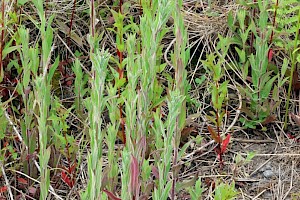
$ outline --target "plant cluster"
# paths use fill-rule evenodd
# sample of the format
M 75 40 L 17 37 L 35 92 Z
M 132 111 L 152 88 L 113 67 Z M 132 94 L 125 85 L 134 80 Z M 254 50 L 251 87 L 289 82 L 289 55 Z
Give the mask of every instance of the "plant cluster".
M 62 23 L 60 18 L 48 12 L 56 5 L 52 2 L 37 0 L 20 0 L 13 2 L 2 0 L 0 24 L 1 28 L 0 65 L 1 98 L 0 111 L 0 176 L 6 184 L 0 187 L 0 200 L 3 194 L 12 199 L 16 195 L 32 198 L 46 199 L 50 197 L 61 199 L 63 194 L 58 188 L 66 188 L 71 191 L 80 185 L 80 191 L 75 193 L 77 199 L 176 199 L 183 193 L 193 200 L 201 199 L 207 191 L 198 173 L 186 183 L 179 175 L 185 165 L 182 161 L 192 143 L 201 144 L 202 136 L 190 137 L 191 132 L 199 132 L 195 127 L 188 127 L 189 102 L 195 102 L 188 94 L 191 87 L 188 82 L 187 68 L 190 57 L 189 39 L 182 12 L 183 0 L 164 0 L 114 1 L 111 9 L 98 10 L 101 3 L 91 0 L 85 5 L 89 8 L 78 14 L 90 19 L 89 30 L 86 36 L 88 51 L 84 50 L 84 40 L 74 32 L 76 5 L 86 3 L 74 1 L 68 26 Z M 234 84 L 242 97 L 240 124 L 245 129 L 263 127 L 275 120 L 274 113 L 282 104 L 280 96 L 288 89 L 285 105 L 286 110 L 285 123 L 286 128 L 291 90 L 300 90 L 296 64 L 300 62 L 299 48 L 300 7 L 295 0 L 269 2 L 259 0 L 239 2 L 246 8 L 228 15 L 228 26 L 234 37 L 218 36 L 218 43 L 214 53 L 206 55 L 202 65 L 206 74 L 196 79 L 198 85 L 209 84 L 208 90 L 210 94 L 208 113 L 205 117 L 211 143 L 216 143 L 215 150 L 221 170 L 226 164 L 225 154 L 235 130 L 230 126 L 226 132 L 226 121 L 229 114 L 227 108 L 231 96 L 229 88 Z M 213 184 L 209 184 L 214 199 L 235 199 L 238 195 L 235 182 L 216 180 Z M 245 158 L 236 155 L 236 168 L 251 161 L 256 153 L 251 153 Z M 58 40 L 62 40 L 68 48 L 66 55 L 61 55 L 57 46 Z M 111 26 L 99 31 L 99 15 L 107 20 Z M 13 181 L 19 188 L 12 188 L 5 174 L 15 175 Z M 285 56 L 281 61 L 277 60 L 277 49 L 284 49 Z M 26 5 L 36 13 L 31 15 L 20 13 Z M 173 40 L 168 48 L 163 41 L 167 35 L 172 35 Z M 104 40 L 112 40 L 113 52 L 104 44 Z M 72 40 L 82 48 L 74 48 L 70 45 Z M 60 31 L 67 36 L 66 43 L 60 36 Z M 32 29 L 36 30 L 37 38 L 31 37 Z M 235 54 L 236 60 L 228 61 L 231 54 Z M 105 32 L 113 34 L 115 38 L 106 37 Z M 297 122 L 297 115 L 291 114 L 292 118 Z M 170 53 L 163 55 L 167 48 Z M 10 6 L 16 9 L 7 11 Z M 84 178 L 78 174 L 85 174 Z

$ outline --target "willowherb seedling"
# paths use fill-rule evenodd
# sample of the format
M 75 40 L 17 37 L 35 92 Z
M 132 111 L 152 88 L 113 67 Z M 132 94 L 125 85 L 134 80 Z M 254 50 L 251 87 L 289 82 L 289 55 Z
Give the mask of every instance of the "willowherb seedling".
M 212 54 L 207 55 L 207 60 L 202 61 L 204 66 L 208 69 L 212 76 L 212 81 L 210 84 L 211 96 L 212 106 L 214 110 L 211 112 L 212 116 L 206 116 L 208 120 L 216 125 L 216 130 L 209 125 L 208 126 L 208 130 L 211 135 L 212 139 L 218 144 L 215 150 L 218 156 L 220 163 L 221 168 L 223 164 L 222 156 L 226 150 L 227 147 L 230 140 L 230 134 L 228 134 L 224 140 L 222 137 L 222 123 L 226 112 L 223 108 L 227 97 L 228 90 L 227 86 L 229 82 L 228 80 L 224 81 L 225 82 L 220 83 L 222 78 L 224 74 L 222 70 L 222 58 L 217 62 L 215 63 L 216 56 Z

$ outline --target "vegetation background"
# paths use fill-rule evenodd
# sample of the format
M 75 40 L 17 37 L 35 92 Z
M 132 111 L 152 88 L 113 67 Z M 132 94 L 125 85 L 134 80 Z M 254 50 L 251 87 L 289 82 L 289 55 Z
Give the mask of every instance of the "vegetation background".
M 0 199 L 114 199 L 154 199 L 158 200 L 177 199 L 214 199 L 218 200 L 241 199 L 300 199 L 300 167 L 299 129 L 300 117 L 298 66 L 300 62 L 299 46 L 300 20 L 300 5 L 298 0 L 139 0 L 74 0 L 70 1 L 52 0 L 1 0 L 0 19 L 0 139 Z

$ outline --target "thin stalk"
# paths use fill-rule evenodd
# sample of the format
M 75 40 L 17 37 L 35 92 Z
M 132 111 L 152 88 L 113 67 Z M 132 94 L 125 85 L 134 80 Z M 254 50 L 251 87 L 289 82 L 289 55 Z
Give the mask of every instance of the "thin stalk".
M 72 11 L 72 13 L 70 21 L 69 31 L 68 35 L 69 35 L 67 38 L 67 44 L 69 48 L 70 46 L 71 38 L 71 34 L 73 22 L 75 13 L 76 1 L 77 0 L 74 0 Z M 68 59 L 68 51 L 65 53 L 67 53 L 66 58 L 67 61 Z M 66 67 L 65 70 L 67 69 Z
M 251 36 L 250 47 L 250 53 L 254 52 L 253 51 L 254 36 L 254 34 L 255 33 L 251 32 Z M 255 17 L 256 13 L 256 8 L 254 8 L 253 11 L 253 19 Z M 255 0 L 253 0 L 254 5 L 257 1 Z
M 125 126 L 125 124 L 123 118 L 123 107 L 121 103 L 119 105 L 119 110 L 121 125 L 120 123 L 123 139 L 124 137 L 124 144 L 126 144 Z M 121 51 L 117 48 L 117 54 L 119 58 L 119 62 L 121 66 L 122 65 L 123 59 L 123 52 Z M 119 79 L 122 79 L 124 75 L 124 70 L 120 68 L 118 68 Z M 122 15 L 122 8 L 123 2 L 124 1 L 120 0 L 119 5 L 119 11 Z M 122 43 L 123 38 L 122 36 L 123 34 L 120 29 L 119 31 L 120 39 L 120 43 Z M 121 89 L 122 88 L 118 87 L 118 98 L 122 97 L 121 96 Z
M 269 43 L 271 44 L 273 39 L 274 34 L 274 30 L 276 21 L 277 12 L 279 1 L 280 0 L 276 0 L 275 9 L 273 18 L 273 22 L 272 26 L 273 28 L 271 34 Z
M 4 75 L 3 62 L 2 58 L 3 54 L 4 38 L 5 30 L 4 32 L 5 25 L 4 21 L 5 13 L 5 0 L 2 0 L 2 4 L 1 19 L 1 26 L 2 30 L 1 31 L 0 52 L 0 81 L 2 82 L 3 77 Z
M 292 86 L 293 78 L 293 74 L 295 70 L 296 62 L 296 54 L 298 50 L 297 47 L 297 43 L 299 38 L 300 20 L 300 11 L 299 9 L 298 16 L 298 21 L 296 35 L 294 42 L 294 51 L 292 53 L 292 62 L 290 76 L 290 80 L 289 84 L 287 100 L 285 109 L 286 109 L 285 115 L 284 126 L 284 130 L 288 129 L 287 128 L 287 124 L 288 112 L 290 98 Z
M 95 20 L 94 0 L 92 0 L 90 1 L 91 9 L 91 13 L 90 17 L 91 21 L 90 29 L 91 29 L 90 31 L 93 39 L 94 37 L 95 39 L 95 22 L 94 18 Z M 95 46 L 91 45 L 91 53 L 94 53 L 94 47 Z

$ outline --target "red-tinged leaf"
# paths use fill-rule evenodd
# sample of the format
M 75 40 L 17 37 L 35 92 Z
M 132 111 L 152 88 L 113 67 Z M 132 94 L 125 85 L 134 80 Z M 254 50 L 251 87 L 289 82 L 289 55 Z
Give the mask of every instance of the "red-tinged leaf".
M 17 181 L 22 184 L 26 184 L 27 186 L 28 183 L 26 179 L 22 178 L 17 178 Z
M 271 62 L 272 60 L 273 54 L 273 50 L 270 48 L 268 52 L 268 61 Z
M 216 141 L 214 142 L 221 143 L 221 138 L 220 137 L 210 125 L 208 125 L 208 130 L 211 135 L 211 137 Z
M 8 190 L 7 186 L 3 186 L 1 187 L 0 188 L 0 193 L 3 193 L 7 191 Z
M 295 141 L 295 142 L 299 143 L 300 141 L 299 137 L 297 140 L 297 137 L 289 133 L 287 133 L 288 138 Z
M 224 140 L 222 142 L 221 149 L 221 153 L 224 153 L 225 152 L 228 145 L 230 141 L 230 134 L 228 134 Z
M 133 194 L 137 194 L 136 193 L 138 190 L 139 183 L 138 179 L 139 173 L 139 168 L 137 159 L 132 155 L 131 157 L 130 170 L 130 189 Z
M 76 163 L 75 164 L 74 162 L 68 170 L 69 174 L 73 174 L 74 170 L 75 172 L 76 167 Z
M 293 134 L 288 133 L 287 135 L 289 139 L 295 139 L 295 136 L 291 135 Z
M 122 199 L 117 197 L 111 192 L 105 189 L 103 191 L 105 192 L 110 199 L 115 200 L 122 200 Z
M 74 181 L 70 179 L 68 175 L 67 175 L 65 171 L 62 171 L 61 174 L 61 178 L 64 183 L 66 183 L 71 189 L 74 185 Z

